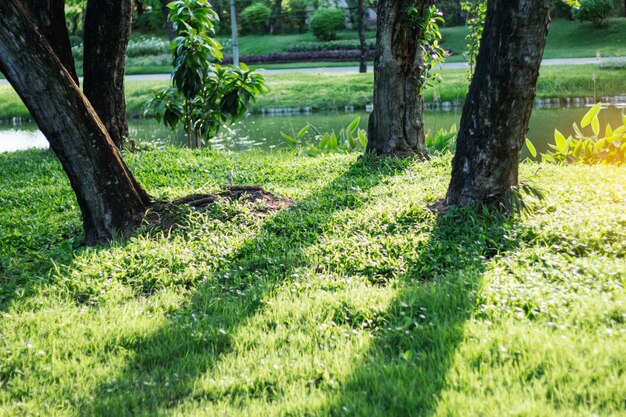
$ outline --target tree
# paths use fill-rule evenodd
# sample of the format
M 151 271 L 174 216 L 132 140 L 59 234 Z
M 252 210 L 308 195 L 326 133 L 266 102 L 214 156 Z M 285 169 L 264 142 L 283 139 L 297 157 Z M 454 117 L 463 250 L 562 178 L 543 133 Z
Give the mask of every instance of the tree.
M 270 18 L 270 34 L 279 34 L 283 33 L 282 20 L 282 0 L 274 0 L 274 2 Z
M 99 116 L 117 147 L 121 148 L 128 135 L 128 126 L 126 118 L 126 108 L 124 86 L 125 55 L 130 35 L 132 6 L 131 0 L 88 0 L 85 21 L 84 64 L 84 92 Z
M 548 31 L 551 0 L 488 0 L 483 36 L 476 62 L 476 68 L 463 109 L 457 141 L 457 149 L 453 160 L 452 175 L 446 198 L 446 204 L 463 206 L 477 203 L 495 206 L 505 203 L 509 192 L 518 185 L 519 154 L 526 136 L 534 99 L 537 80 Z
M 423 99 L 419 93 L 421 81 L 424 77 L 424 58 L 419 42 L 423 35 L 421 27 L 409 16 L 413 15 L 424 16 L 432 2 L 428 0 L 379 0 L 377 8 L 377 35 L 374 68 L 374 80 L 373 109 L 368 122 L 368 143 L 366 152 L 384 155 L 404 156 L 413 155 L 427 156 L 425 141 L 423 117 Z
M 367 73 L 367 57 L 368 47 L 367 42 L 365 36 L 365 29 L 364 25 L 365 15 L 364 0 L 357 0 L 357 19 L 359 42 L 360 48 L 359 71 L 361 73 Z
M 55 53 L 74 80 L 78 83 L 78 76 L 76 72 L 74 60 L 72 54 L 68 31 L 66 23 L 65 12 L 65 0 L 51 0 L 44 2 L 37 0 L 24 0 L 23 4 L 40 32 L 48 41 L 52 47 Z
M 87 244 L 94 244 L 112 239 L 115 234 L 128 232 L 134 229 L 151 203 L 151 199 L 138 183 L 123 161 L 118 151 L 97 115 L 67 70 L 62 64 L 45 38 L 38 31 L 29 17 L 20 0 L 0 2 L 0 68 L 23 101 L 49 142 L 51 148 L 59 159 L 76 195 L 82 214 Z

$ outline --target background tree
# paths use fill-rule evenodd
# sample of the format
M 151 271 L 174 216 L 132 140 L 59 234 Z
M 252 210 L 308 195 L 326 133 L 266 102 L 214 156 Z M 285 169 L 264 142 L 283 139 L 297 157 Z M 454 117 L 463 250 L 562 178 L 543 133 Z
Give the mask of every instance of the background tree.
M 476 64 L 476 68 L 463 109 L 457 141 L 457 148 L 453 161 L 452 176 L 446 198 L 446 204 L 463 206 L 480 202 L 493 207 L 505 202 L 508 193 L 518 185 L 519 154 L 526 136 L 534 99 L 537 79 L 548 32 L 551 0 L 488 0 L 485 26 Z
M 421 81 L 425 76 L 423 51 L 420 47 L 420 41 L 424 35 L 422 27 L 410 15 L 425 16 L 428 12 L 431 0 L 379 0 L 377 10 L 377 24 L 376 47 L 374 66 L 374 76 L 373 109 L 368 122 L 368 144 L 365 152 L 386 155 L 404 156 L 413 155 L 427 155 L 425 141 L 423 115 L 423 99 L 419 93 Z
M 84 60 L 83 64 L 84 78 L 84 92 L 107 129 L 111 138 L 118 148 L 122 147 L 124 141 L 128 136 L 128 126 L 126 118 L 126 107 L 124 89 L 125 56 L 130 34 L 132 6 L 131 0 L 88 0 L 85 21 Z
M 282 18 L 282 0 L 274 0 L 269 24 L 270 28 L 270 34 L 279 34 L 283 33 Z
M 359 58 L 359 73 L 367 73 L 367 59 L 368 47 L 365 35 L 365 15 L 366 11 L 364 5 L 364 0 L 357 0 L 357 23 L 359 42 L 360 57 Z
M 68 71 L 76 83 L 78 83 L 78 76 L 75 67 L 75 63 L 72 54 L 68 31 L 66 23 L 65 12 L 65 0 L 49 0 L 44 2 L 37 0 L 24 0 L 23 4 L 30 15 L 39 31 L 48 41 L 63 65 Z
M 142 217 L 151 200 L 147 193 L 142 189 L 126 166 L 106 130 L 86 98 L 56 55 L 48 42 L 37 30 L 20 0 L 0 2 L 0 67 L 9 81 L 26 105 L 31 114 L 46 137 L 68 176 L 82 213 L 87 243 L 92 244 L 109 240 L 117 233 L 124 233 L 134 229 Z M 115 42 L 114 38 L 108 42 Z

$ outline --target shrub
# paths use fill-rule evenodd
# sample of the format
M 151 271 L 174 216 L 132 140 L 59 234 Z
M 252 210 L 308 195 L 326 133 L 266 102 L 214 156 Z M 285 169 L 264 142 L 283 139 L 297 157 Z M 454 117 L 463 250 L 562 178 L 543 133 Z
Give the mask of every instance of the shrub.
M 256 3 L 245 8 L 241 15 L 241 22 L 242 32 L 245 34 L 263 34 L 268 33 L 268 23 L 271 13 L 271 9 L 262 3 Z
M 601 28 L 608 26 L 608 18 L 611 14 L 613 8 L 613 4 L 611 0 L 580 0 L 580 8 L 575 13 L 576 17 L 581 21 L 591 21 L 594 27 Z
M 142 14 L 137 16 L 133 23 L 134 28 L 140 31 L 145 32 L 152 33 L 161 32 L 165 29 L 166 23 L 165 18 L 160 10 L 156 9 L 151 11 L 142 13 Z
M 312 17 L 310 25 L 314 35 L 318 40 L 325 41 L 335 40 L 337 30 L 345 27 L 345 16 L 342 10 L 335 8 L 323 8 L 317 10 Z
M 360 44 L 358 40 L 334 40 L 336 41 L 318 42 L 300 42 L 293 45 L 286 50 L 289 52 L 300 52 L 323 51 L 327 51 L 352 50 L 356 51 L 360 49 Z M 367 42 L 367 44 L 369 49 L 373 50 L 375 47 L 375 41 L 371 40 Z
M 307 7 L 305 0 L 288 0 L 283 7 L 282 20 L 283 18 L 283 30 L 287 33 L 302 33 L 306 31 Z
M 153 37 L 149 38 L 145 38 L 137 40 L 130 39 L 126 53 L 128 57 L 150 56 L 155 55 L 160 55 L 169 53 L 169 42 L 159 38 Z
M 608 164 L 623 165 L 626 159 L 626 115 L 623 116 L 623 124 L 614 129 L 608 123 L 605 129 L 604 136 L 600 135 L 600 124 L 598 116 L 602 109 L 602 103 L 598 103 L 588 111 L 582 119 L 580 128 L 574 123 L 575 138 L 570 135 L 567 139 L 561 132 L 555 129 L 555 143 L 548 145 L 554 150 L 541 155 L 544 161 L 553 162 L 580 162 L 588 164 Z M 590 125 L 593 132 L 591 136 L 584 134 L 582 129 Z

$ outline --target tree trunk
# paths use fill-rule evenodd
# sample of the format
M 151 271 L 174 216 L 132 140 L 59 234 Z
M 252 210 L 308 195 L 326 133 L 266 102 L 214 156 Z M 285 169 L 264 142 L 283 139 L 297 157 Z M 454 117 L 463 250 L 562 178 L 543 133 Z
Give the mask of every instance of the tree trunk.
M 425 143 L 423 117 L 423 100 L 419 93 L 418 81 L 424 70 L 424 60 L 417 41 L 422 35 L 417 26 L 410 21 L 408 13 L 411 8 L 417 8 L 421 16 L 430 1 L 426 0 L 379 0 L 377 10 L 377 40 L 374 67 L 374 81 L 373 110 L 368 121 L 368 143 L 366 152 L 384 155 L 404 156 L 415 155 L 427 156 Z
M 57 56 L 68 71 L 76 83 L 79 81 L 71 48 L 68 31 L 65 18 L 65 0 L 49 0 L 45 1 L 37 0 L 24 0 L 23 4 L 39 31 L 47 40 L 52 47 Z
M 169 20 L 169 13 L 170 9 L 166 6 L 168 5 L 170 1 L 168 0 L 160 0 L 161 12 L 165 20 L 166 24 L 166 30 L 168 37 L 170 41 L 174 39 L 176 35 L 172 24 Z
M 536 83 L 548 31 L 551 0 L 489 0 L 484 30 L 476 64 L 476 68 L 463 110 L 457 142 L 457 148 L 453 161 L 452 177 L 446 197 L 446 205 L 464 205 L 480 203 L 496 206 L 504 202 L 510 189 L 518 184 L 519 155 L 528 130 L 528 124 L 535 96 Z
M 133 229 L 141 219 L 151 199 L 135 180 L 93 109 L 45 39 L 36 29 L 19 0 L 0 2 L 0 64 L 8 80 L 22 99 L 45 136 L 68 176 L 82 212 L 87 244 L 93 245 L 99 242 L 108 241 L 117 233 L 123 234 Z
M 282 0 L 274 0 L 274 5 L 271 16 L 270 21 L 270 34 L 280 34 L 283 32 L 282 23 Z
M 367 55 L 368 49 L 367 42 L 365 36 L 365 30 L 364 26 L 365 14 L 363 3 L 364 0 L 358 0 L 357 5 L 357 16 L 358 32 L 360 48 L 359 73 L 367 73 Z
M 85 20 L 84 67 L 84 92 L 99 116 L 117 147 L 121 148 L 128 135 L 128 126 L 126 118 L 126 107 L 124 91 L 124 77 L 125 55 L 129 39 L 131 26 L 131 0 L 88 0 Z

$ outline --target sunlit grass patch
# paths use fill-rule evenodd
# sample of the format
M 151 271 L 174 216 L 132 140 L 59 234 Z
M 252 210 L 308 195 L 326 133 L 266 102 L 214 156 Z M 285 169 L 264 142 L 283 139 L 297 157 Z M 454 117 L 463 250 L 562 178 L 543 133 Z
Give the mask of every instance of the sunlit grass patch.
M 457 209 L 440 218 L 426 207 L 444 196 L 448 184 L 450 156 L 436 157 L 426 162 L 339 155 L 310 158 L 288 153 L 228 153 L 172 149 L 126 154 L 129 166 L 154 197 L 172 200 L 193 192 L 219 192 L 231 183 L 256 184 L 295 202 L 289 207 L 262 217 L 241 203 L 223 203 L 205 212 L 182 210 L 176 214 L 181 226 L 171 231 L 146 228 L 132 238 L 95 248 L 78 247 L 81 237 L 80 214 L 61 167 L 47 150 L 0 154 L 0 283 L 0 415 L 179 416 L 226 415 L 257 416 L 384 416 L 621 415 L 624 405 L 626 329 L 625 198 L 626 171 L 621 167 L 522 164 L 522 176 L 548 194 L 531 215 L 509 219 Z

